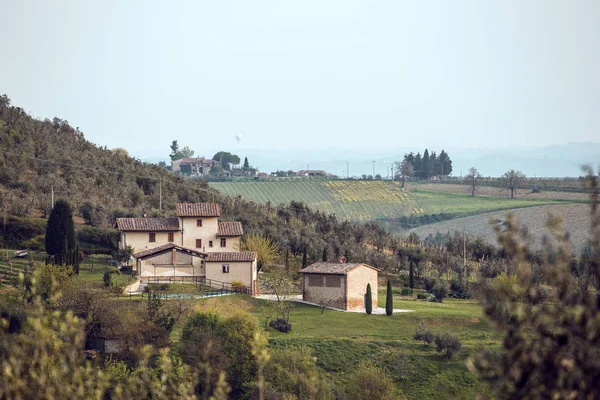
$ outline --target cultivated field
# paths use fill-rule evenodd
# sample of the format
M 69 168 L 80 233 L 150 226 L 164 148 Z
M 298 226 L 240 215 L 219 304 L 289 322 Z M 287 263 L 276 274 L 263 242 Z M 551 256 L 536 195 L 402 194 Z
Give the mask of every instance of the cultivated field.
M 543 191 L 540 193 L 531 193 L 531 190 L 521 189 L 515 190 L 515 198 L 522 199 L 545 200 L 558 200 L 581 201 L 587 201 L 589 196 L 585 193 L 568 192 L 554 191 Z M 406 183 L 406 187 L 412 190 L 421 190 L 435 192 L 439 192 L 470 195 L 472 188 L 468 185 L 437 183 L 411 183 Z M 503 188 L 488 186 L 478 186 L 476 189 L 476 196 L 486 196 L 510 198 L 510 191 Z
M 340 218 L 355 221 L 367 221 L 377 219 L 393 219 L 405 216 L 446 213 L 454 217 L 499 210 L 559 203 L 555 200 L 543 198 L 524 198 L 510 199 L 506 197 L 497 197 L 483 196 L 474 198 L 464 193 L 437 190 L 437 186 L 441 189 L 450 188 L 457 189 L 460 185 L 413 185 L 402 190 L 400 182 L 388 181 L 332 181 L 305 180 L 299 181 L 255 182 L 214 182 L 209 184 L 226 195 L 239 196 L 260 203 L 287 204 L 293 201 L 301 201 L 314 209 L 329 213 L 333 213 Z M 560 193 L 566 195 L 571 195 L 571 193 Z
M 570 241 L 575 249 L 581 249 L 588 237 L 588 229 L 590 221 L 590 210 L 587 204 L 564 204 L 562 205 L 550 205 L 518 209 L 510 211 L 517 219 L 520 225 L 525 225 L 534 239 L 533 245 L 539 249 L 545 230 L 545 224 L 549 215 L 553 214 L 562 218 L 565 230 L 570 233 Z M 421 226 L 412 230 L 422 238 L 426 238 L 429 234 L 434 235 L 438 232 L 442 233 L 458 231 L 462 232 L 464 228 L 467 235 L 481 237 L 490 243 L 496 244 L 496 235 L 491 224 L 499 224 L 506 220 L 506 211 L 498 211 Z

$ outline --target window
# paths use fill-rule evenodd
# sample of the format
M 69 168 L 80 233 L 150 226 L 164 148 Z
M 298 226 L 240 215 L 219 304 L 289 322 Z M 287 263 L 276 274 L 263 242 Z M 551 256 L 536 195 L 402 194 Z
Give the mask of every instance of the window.
M 229 273 L 229 264 L 223 264 L 222 267 L 222 272 L 225 273 Z
M 341 277 L 337 276 L 329 276 L 325 277 L 325 287 L 334 287 L 338 288 L 341 287 Z
M 220 247 L 226 247 L 226 238 L 221 238 L 220 241 Z
M 152 232 L 150 232 L 149 235 L 149 242 L 156 242 L 156 233 Z
M 200 239 L 196 239 L 196 248 L 201 248 L 202 246 L 202 240 Z
M 213 241 L 209 241 L 209 247 L 213 247 Z
M 323 285 L 323 281 L 321 276 L 314 276 L 309 275 L 308 278 L 308 286 L 313 287 L 322 287 Z
M 174 234 L 173 232 L 169 232 L 168 235 L 168 240 L 169 242 L 173 242 L 174 240 Z
M 197 219 L 197 227 L 202 227 L 202 219 Z

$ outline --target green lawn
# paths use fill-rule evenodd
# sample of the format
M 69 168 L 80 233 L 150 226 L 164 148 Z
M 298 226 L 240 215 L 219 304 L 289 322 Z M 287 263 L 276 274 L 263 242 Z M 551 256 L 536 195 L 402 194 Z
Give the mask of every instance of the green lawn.
M 475 398 L 477 393 L 484 393 L 487 389 L 466 367 L 467 356 L 480 349 L 500 346 L 500 338 L 494 329 L 488 325 L 483 315 L 481 306 L 476 301 L 447 299 L 442 303 L 395 299 L 393 308 L 415 310 L 411 313 L 397 313 L 389 317 L 385 315 L 371 315 L 327 310 L 322 314 L 320 308 L 297 303 L 292 310 L 290 319 L 294 329 L 286 335 L 269 328 L 269 342 L 271 347 L 292 346 L 304 346 L 312 349 L 319 365 L 333 381 L 342 387 L 347 383 L 359 360 L 367 358 L 386 368 L 401 391 L 410 399 L 436 398 L 440 399 Z M 267 316 L 273 316 L 268 301 L 251 298 L 245 295 L 235 295 L 198 301 L 199 308 L 214 309 L 230 314 L 235 307 L 246 309 L 258 317 L 260 324 L 264 324 Z M 435 332 L 449 332 L 459 337 L 463 344 L 462 350 L 449 361 L 435 351 L 434 345 L 426 346 L 413 339 L 414 332 L 420 321 L 424 321 Z M 380 294 L 380 308 L 385 306 L 385 296 Z M 171 337 L 177 341 L 178 332 Z

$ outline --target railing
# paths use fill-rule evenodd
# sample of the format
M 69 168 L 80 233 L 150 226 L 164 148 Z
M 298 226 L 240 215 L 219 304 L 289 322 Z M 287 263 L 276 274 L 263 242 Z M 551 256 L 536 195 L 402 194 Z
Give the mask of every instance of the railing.
M 146 283 L 154 283 L 158 284 L 163 283 L 178 283 L 203 284 L 212 288 L 233 293 L 243 293 L 252 295 L 252 287 L 248 286 L 243 286 L 233 285 L 228 282 L 224 282 L 211 279 L 207 279 L 203 276 L 149 276 L 149 277 L 140 277 L 141 282 Z

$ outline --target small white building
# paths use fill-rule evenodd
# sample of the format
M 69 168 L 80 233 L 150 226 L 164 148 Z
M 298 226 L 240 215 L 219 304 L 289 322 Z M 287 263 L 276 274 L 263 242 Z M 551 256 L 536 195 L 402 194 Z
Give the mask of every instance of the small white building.
M 303 278 L 302 286 L 303 300 L 308 302 L 346 310 L 365 310 L 365 296 L 368 283 L 371 287 L 373 308 L 376 308 L 378 303 L 378 269 L 363 263 L 341 263 L 317 262 L 300 271 Z

